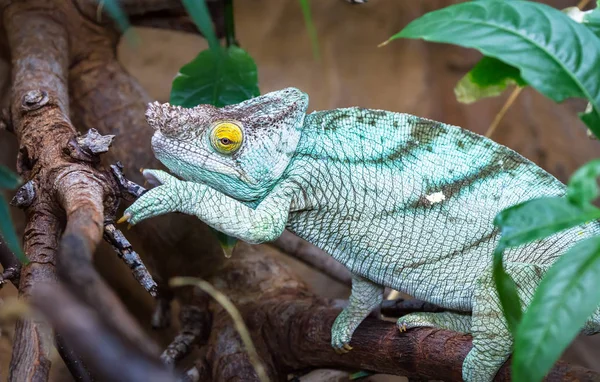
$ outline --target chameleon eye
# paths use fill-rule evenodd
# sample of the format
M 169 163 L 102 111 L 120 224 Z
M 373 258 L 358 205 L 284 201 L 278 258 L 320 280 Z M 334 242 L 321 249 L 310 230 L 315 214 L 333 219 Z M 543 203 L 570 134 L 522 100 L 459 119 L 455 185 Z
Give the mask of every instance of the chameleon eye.
M 215 124 L 210 133 L 210 141 L 214 149 L 218 151 L 219 153 L 229 155 L 234 153 L 241 147 L 243 140 L 243 131 L 239 124 L 235 122 L 228 121 L 226 122 L 219 122 Z

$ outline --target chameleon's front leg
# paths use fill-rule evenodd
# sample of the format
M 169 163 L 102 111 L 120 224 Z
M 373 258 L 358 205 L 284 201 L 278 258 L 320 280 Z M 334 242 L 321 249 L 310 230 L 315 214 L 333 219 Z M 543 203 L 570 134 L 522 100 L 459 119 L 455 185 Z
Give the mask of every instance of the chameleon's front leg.
M 334 322 L 331 333 L 332 339 L 332 347 L 339 353 L 344 353 L 352 349 L 349 343 L 354 332 L 359 325 L 370 313 L 375 308 L 382 303 L 384 288 L 360 276 L 352 275 L 352 291 L 349 300 L 349 304 L 338 316 Z
M 180 212 L 196 216 L 210 226 L 217 230 L 250 243 L 259 243 L 274 240 L 281 235 L 287 221 L 290 202 L 291 198 L 288 193 L 275 191 L 265 198 L 257 208 L 253 209 L 236 200 L 205 185 L 193 182 L 182 181 L 160 170 L 144 170 L 144 176 L 154 178 L 163 184 L 152 189 L 143 195 L 125 211 L 124 219 L 128 220 L 130 224 L 135 224 L 145 219 L 171 212 Z

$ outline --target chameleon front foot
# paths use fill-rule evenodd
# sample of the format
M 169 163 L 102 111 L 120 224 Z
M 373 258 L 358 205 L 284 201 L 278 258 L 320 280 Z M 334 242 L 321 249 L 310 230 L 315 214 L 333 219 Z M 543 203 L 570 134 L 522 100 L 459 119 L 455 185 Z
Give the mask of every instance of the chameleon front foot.
M 130 207 L 126 209 L 122 218 L 118 220 L 118 224 L 127 221 L 130 225 L 134 225 L 139 222 L 146 219 L 171 212 L 176 212 L 181 206 L 181 195 L 180 195 L 182 187 L 178 186 L 184 182 L 161 170 L 144 170 L 143 172 L 146 179 L 151 179 L 155 183 L 160 183 L 160 185 L 150 190 L 139 197 Z

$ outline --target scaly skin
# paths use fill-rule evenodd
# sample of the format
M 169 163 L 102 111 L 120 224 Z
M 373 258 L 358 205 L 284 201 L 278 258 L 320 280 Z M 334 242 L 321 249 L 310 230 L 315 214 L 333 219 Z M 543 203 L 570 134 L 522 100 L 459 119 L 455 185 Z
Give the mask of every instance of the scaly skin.
M 189 110 L 157 103 L 148 106 L 147 120 L 156 131 L 152 143 L 157 158 L 185 182 L 159 170 L 146 170 L 145 175 L 159 180 L 162 184 L 145 194 L 125 211 L 130 224 L 158 215 L 176 211 L 195 215 L 217 230 L 251 243 L 275 240 L 286 228 L 324 250 L 350 269 L 354 276 L 350 303 L 336 320 L 332 329 L 332 346 L 339 352 L 349 351 L 352 334 L 358 325 L 381 300 L 383 286 L 387 286 L 454 311 L 439 313 L 415 313 L 402 317 L 398 323 L 400 330 L 431 326 L 473 334 L 473 348 L 463 364 L 463 376 L 466 381 L 490 381 L 510 354 L 512 342 L 491 277 L 491 260 L 499 235 L 492 222 L 496 214 L 506 207 L 535 197 L 564 195 L 565 186 L 545 171 L 513 151 L 490 140 L 460 128 L 405 114 L 355 108 L 316 112 L 306 115 L 308 97 L 297 89 L 290 88 L 219 109 L 204 104 Z M 506 270 L 516 281 L 521 299 L 527 304 L 544 273 L 555 260 L 575 243 L 600 231 L 597 222 L 565 231 L 538 242 L 508 250 L 505 255 Z M 242 127 L 243 141 L 237 150 L 224 154 L 218 151 L 210 136 L 220 121 L 231 121 Z M 590 334 L 600 331 L 598 312 L 586 323 L 585 332 Z

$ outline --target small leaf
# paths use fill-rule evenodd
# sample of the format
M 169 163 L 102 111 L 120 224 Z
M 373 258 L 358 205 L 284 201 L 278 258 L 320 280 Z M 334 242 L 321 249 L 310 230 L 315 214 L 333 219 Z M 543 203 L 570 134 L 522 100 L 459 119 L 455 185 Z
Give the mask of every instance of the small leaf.
M 487 0 L 461 3 L 428 13 L 410 23 L 400 32 L 390 38 L 421 38 L 428 41 L 457 44 L 464 47 L 477 49 L 486 56 L 493 57 L 519 69 L 521 77 L 525 82 L 546 96 L 557 102 L 573 97 L 586 98 L 592 105 L 591 115 L 585 115 L 581 118 L 596 136 L 600 138 L 600 73 L 597 69 L 600 62 L 600 40 L 589 28 L 575 22 L 562 12 L 546 5 L 531 1 L 515 0 Z
M 18 237 L 13 226 L 10 214 L 9 206 L 3 196 L 0 196 L 0 233 L 6 242 L 8 247 L 16 256 L 23 264 L 27 264 L 28 260 L 24 254 L 20 246 Z
M 500 228 L 502 234 L 499 245 L 506 247 L 513 247 L 547 237 L 562 230 L 574 227 L 600 218 L 600 209 L 588 204 L 582 205 L 571 203 L 568 198 L 556 197 L 545 197 L 527 201 L 501 211 L 494 220 L 494 224 Z
M 509 85 L 513 85 L 526 86 L 525 82 L 520 76 L 518 69 L 492 57 L 484 57 L 458 82 L 454 90 L 457 100 L 462 103 L 472 103 L 482 98 L 500 95 Z
M 567 194 L 568 199 L 573 203 L 583 205 L 587 203 L 590 203 L 598 197 L 600 193 L 598 187 L 597 179 L 600 175 L 600 159 L 595 159 L 580 167 L 571 177 L 568 185 Z
M 259 95 L 257 69 L 254 60 L 241 48 L 234 46 L 222 49 L 222 54 L 217 54 L 212 50 L 204 50 L 191 62 L 182 67 L 179 73 L 173 81 L 171 93 L 171 103 L 185 107 L 192 107 L 202 104 L 210 104 L 218 107 L 241 102 Z
M 210 13 L 206 5 L 205 0 L 182 0 L 184 6 L 194 22 L 198 29 L 206 39 L 210 48 L 214 52 L 215 56 L 221 52 L 219 41 L 216 36 L 211 18 Z
M 594 313 L 600 301 L 600 289 L 597 282 L 600 274 L 600 235 L 577 243 L 554 263 L 540 283 L 516 333 L 512 367 L 514 381 L 541 381 L 569 344 L 575 337 L 588 318 Z
M 494 252 L 493 257 L 493 276 L 505 318 L 506 318 L 509 329 L 514 336 L 522 316 L 522 308 L 520 299 L 518 295 L 516 285 L 513 279 L 505 272 L 503 265 L 503 247 L 499 245 Z
M 0 165 L 0 188 L 9 189 L 14 189 L 20 185 L 21 181 L 20 177 L 16 174 L 4 166 Z

